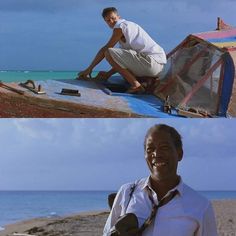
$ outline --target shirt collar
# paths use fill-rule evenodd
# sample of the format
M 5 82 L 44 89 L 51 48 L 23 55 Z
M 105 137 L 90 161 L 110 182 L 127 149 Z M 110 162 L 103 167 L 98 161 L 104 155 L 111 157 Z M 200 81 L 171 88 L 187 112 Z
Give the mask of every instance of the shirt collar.
M 175 191 L 173 190 L 177 190 L 180 196 L 183 196 L 183 190 L 184 186 L 183 186 L 184 184 L 180 175 L 180 180 L 179 184 L 170 190 L 169 190 L 167 194 L 170 194 L 168 193 Z M 150 183 L 150 176 L 146 178 L 141 187 L 141 189 L 143 189 L 148 188 L 152 190 Z
M 123 19 L 119 19 L 116 23 L 114 27 L 118 26 L 119 24 L 127 20 Z

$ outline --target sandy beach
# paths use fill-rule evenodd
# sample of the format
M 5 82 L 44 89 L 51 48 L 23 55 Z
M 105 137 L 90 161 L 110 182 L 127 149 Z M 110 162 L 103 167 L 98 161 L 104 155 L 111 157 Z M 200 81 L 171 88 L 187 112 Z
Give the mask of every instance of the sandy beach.
M 0 231 L 0 236 L 28 236 L 32 235 L 43 236 L 84 236 L 101 236 L 102 234 L 103 228 L 108 215 L 108 211 L 102 211 L 98 212 L 89 212 L 71 216 L 58 218 L 49 219 L 39 218 L 21 222 L 6 226 L 4 231 Z M 236 200 L 219 200 L 215 201 L 212 201 L 215 212 L 217 222 L 218 234 L 220 236 L 236 236 Z
M 215 213 L 217 223 L 218 235 L 221 236 L 236 236 L 236 200 L 224 200 L 220 201 L 212 201 Z

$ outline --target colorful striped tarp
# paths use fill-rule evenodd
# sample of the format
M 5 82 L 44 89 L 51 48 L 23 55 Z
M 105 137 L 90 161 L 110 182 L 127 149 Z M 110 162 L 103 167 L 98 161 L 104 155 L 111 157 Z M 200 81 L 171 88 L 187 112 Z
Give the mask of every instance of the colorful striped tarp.
M 207 41 L 211 43 L 220 48 L 229 48 L 236 47 L 236 28 L 232 28 L 232 29 L 218 31 L 214 31 L 201 33 L 193 34 L 195 36 L 202 39 Z

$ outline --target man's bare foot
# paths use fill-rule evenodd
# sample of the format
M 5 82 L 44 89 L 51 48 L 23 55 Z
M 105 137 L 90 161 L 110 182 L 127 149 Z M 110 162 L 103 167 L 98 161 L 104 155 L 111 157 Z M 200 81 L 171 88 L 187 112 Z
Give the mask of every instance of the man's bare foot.
M 152 93 L 154 92 L 155 88 L 157 88 L 158 87 L 160 83 L 160 79 L 157 77 L 143 77 L 140 79 L 139 77 L 138 80 L 145 89 L 147 93 L 153 94 Z
M 146 91 L 145 90 L 141 84 L 140 86 L 134 87 L 130 87 L 126 92 L 126 93 L 135 94 L 142 94 Z

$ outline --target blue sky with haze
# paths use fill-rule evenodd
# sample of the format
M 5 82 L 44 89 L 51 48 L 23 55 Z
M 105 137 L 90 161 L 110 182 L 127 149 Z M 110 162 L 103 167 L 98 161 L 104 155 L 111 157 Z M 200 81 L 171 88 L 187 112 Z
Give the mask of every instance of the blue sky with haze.
M 0 0 L 0 60 L 1 70 L 83 70 L 90 62 L 99 48 L 105 44 L 111 34 L 111 30 L 106 26 L 100 15 L 103 8 L 109 6 L 115 6 L 120 10 L 120 15 L 129 20 L 134 21 L 139 24 L 168 52 L 173 48 L 190 33 L 212 30 L 216 27 L 216 20 L 217 16 L 221 16 L 227 22 L 235 25 L 236 0 L 211 0 L 206 2 L 205 0 L 180 0 L 176 1 L 172 0 L 119 0 L 121 1 L 90 0 Z M 108 69 L 108 64 L 103 63 L 95 70 Z
M 116 189 L 122 184 L 148 175 L 148 169 L 144 160 L 143 141 L 147 129 L 155 123 L 165 123 L 173 126 L 182 134 L 184 146 L 184 157 L 179 166 L 179 171 L 185 182 L 198 190 L 236 190 L 236 174 L 235 170 L 236 162 L 235 136 L 236 130 L 236 121 L 227 119 L 193 119 L 86 119 L 1 119 L 0 126 L 1 156 L 0 161 L 0 190 L 84 190 L 111 190 Z

